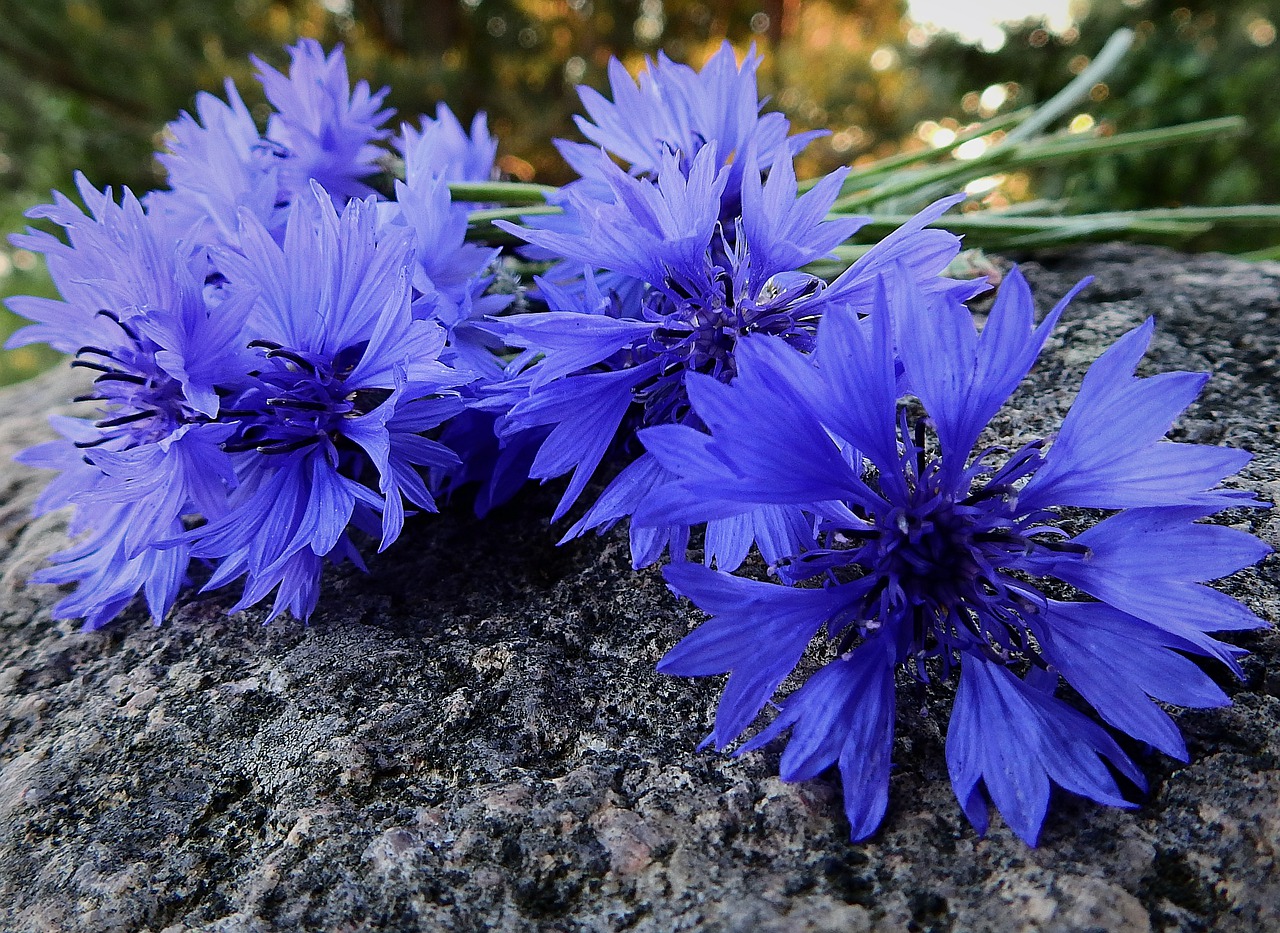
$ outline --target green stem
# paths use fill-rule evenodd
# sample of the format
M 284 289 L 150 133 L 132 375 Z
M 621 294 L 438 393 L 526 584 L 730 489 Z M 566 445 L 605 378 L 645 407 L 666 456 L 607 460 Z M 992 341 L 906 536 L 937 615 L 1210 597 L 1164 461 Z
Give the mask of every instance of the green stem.
M 1033 108 L 1027 107 L 988 120 L 960 134 L 951 142 L 943 146 L 926 148 L 918 151 L 901 153 L 866 164 L 853 170 L 842 187 L 842 193 L 859 190 L 875 183 L 880 175 L 886 175 L 905 167 L 943 157 L 965 143 L 1016 124 L 1027 118 L 1034 112 Z M 801 193 L 810 189 L 822 179 L 809 179 L 799 183 L 798 188 Z
M 1219 224 L 1252 224 L 1280 225 L 1280 205 L 1264 204 L 1252 204 L 1220 207 L 1188 207 L 1149 209 L 1125 212 L 1107 212 L 1091 215 L 1082 215 L 1109 219 L 1116 217 L 1136 217 L 1152 220 L 1203 221 Z
M 1102 137 L 1089 136 L 1075 139 L 1060 139 L 1045 143 L 1019 146 L 1011 150 L 997 150 L 998 155 L 1006 151 L 1014 152 L 1014 156 L 1007 166 L 1017 168 L 1077 157 L 1175 145 L 1219 137 L 1241 136 L 1247 127 L 1243 117 L 1233 116 L 1196 122 Z
M 1031 216 L 1046 217 L 1061 216 L 1069 203 L 1064 199 L 1036 199 L 1030 201 L 1020 202 L 998 209 L 999 216 Z
M 520 182 L 492 181 L 494 182 L 461 182 L 449 184 L 450 193 L 455 201 L 494 202 L 505 204 L 544 204 L 550 196 L 555 194 L 560 190 L 552 186 Z
M 1199 233 L 1202 223 L 1212 223 L 1216 219 L 1205 214 L 1198 217 L 1181 218 L 1159 211 L 1155 217 L 1145 211 L 1123 212 L 1101 215 L 1081 215 L 1046 217 L 1002 216 L 1001 212 L 981 211 L 973 213 L 944 217 L 935 226 L 959 234 L 1025 235 L 1087 227 L 1170 234 L 1188 230 Z M 878 238 L 893 232 L 910 219 L 910 215 L 875 215 L 858 231 L 857 238 Z
M 1029 249 L 1063 245 L 1081 240 L 1112 239 L 1123 236 L 1135 236 L 1158 239 L 1170 238 L 1184 240 L 1208 232 L 1214 226 L 1209 223 L 1180 223 L 1155 221 L 1143 222 L 1101 221 L 1092 223 L 1082 223 L 1015 238 L 1000 245 L 1005 249 Z
M 962 187 L 961 178 L 972 180 L 992 173 L 1082 157 L 1136 150 L 1147 150 L 1159 147 L 1241 134 L 1246 126 L 1241 117 L 1226 117 L 1169 127 L 1118 134 L 1110 137 L 1054 138 L 1044 141 L 994 148 L 973 159 L 941 165 L 910 173 L 858 193 L 838 199 L 831 210 L 838 213 L 858 212 L 870 205 L 902 195 L 914 194 L 927 187 L 945 181 L 953 183 L 953 187 Z
M 550 205 L 521 207 L 503 207 L 473 211 L 468 214 L 468 225 L 490 224 L 495 220 L 502 220 L 519 221 L 522 217 L 559 215 L 564 212 L 561 207 Z
M 475 242 L 490 246 L 518 246 L 525 245 L 526 241 L 514 235 L 488 224 L 469 225 L 464 238 L 469 242 Z
M 1132 45 L 1135 33 L 1126 28 L 1121 28 L 1112 35 L 1089 65 L 1082 70 L 1069 84 L 1036 110 L 1035 114 L 1010 132 L 997 148 L 1014 145 L 1024 140 L 1034 138 L 1088 95 L 1095 84 L 1103 80 L 1119 63 Z

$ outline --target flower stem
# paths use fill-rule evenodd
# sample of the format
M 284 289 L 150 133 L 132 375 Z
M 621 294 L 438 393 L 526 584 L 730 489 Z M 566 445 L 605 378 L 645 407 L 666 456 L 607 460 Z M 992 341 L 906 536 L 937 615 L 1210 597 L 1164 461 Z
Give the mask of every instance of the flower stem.
M 1121 28 L 1112 35 L 1091 62 L 1065 87 L 1037 109 L 1034 115 L 1011 131 L 1000 146 L 1010 146 L 1039 135 L 1056 120 L 1085 98 L 1096 84 L 1104 79 L 1121 61 L 1132 45 L 1135 36 L 1131 29 Z
M 533 216 L 555 215 L 563 213 L 562 209 L 556 205 L 541 205 L 518 207 L 503 207 L 479 210 L 468 213 L 468 224 L 489 224 L 496 220 L 504 220 L 519 221 L 522 217 Z
M 869 163 L 854 169 L 842 185 L 842 193 L 857 191 L 877 183 L 881 177 L 916 164 L 942 158 L 965 143 L 1017 124 L 1031 116 L 1035 111 L 1030 106 L 995 117 L 959 134 L 948 144 L 936 147 L 931 146 L 914 152 L 904 152 Z M 799 182 L 798 189 L 802 193 L 812 188 L 819 179 L 810 179 Z
M 1180 125 L 1102 137 L 1094 135 L 1075 138 L 1054 137 L 1047 140 L 992 148 L 974 159 L 943 164 L 905 174 L 858 193 L 840 198 L 831 208 L 834 213 L 859 212 L 871 205 L 900 196 L 920 195 L 925 189 L 947 181 L 953 190 L 969 181 L 998 171 L 1005 171 L 1053 162 L 1133 150 L 1148 150 L 1159 147 L 1239 135 L 1245 130 L 1245 121 L 1239 117 L 1227 117 Z
M 493 182 L 457 182 L 449 184 L 450 193 L 455 201 L 492 202 L 503 204 L 544 204 L 549 196 L 556 194 L 560 190 L 553 186 L 521 182 L 491 181 Z

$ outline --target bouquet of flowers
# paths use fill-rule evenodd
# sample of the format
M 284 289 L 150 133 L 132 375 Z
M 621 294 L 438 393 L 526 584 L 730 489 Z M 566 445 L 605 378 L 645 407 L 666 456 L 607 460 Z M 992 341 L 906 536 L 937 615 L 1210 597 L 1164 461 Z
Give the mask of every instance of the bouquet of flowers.
M 1109 727 L 1185 760 L 1188 751 L 1161 703 L 1209 708 L 1228 699 L 1192 658 L 1214 659 L 1238 674 L 1241 651 L 1213 634 L 1265 625 L 1239 603 L 1203 584 L 1260 560 L 1270 549 L 1249 534 L 1201 521 L 1225 509 L 1263 506 L 1250 492 L 1223 486 L 1249 459 L 1247 452 L 1163 439 L 1207 378 L 1195 373 L 1134 377 L 1154 325 L 1136 328 L 1095 360 L 1056 437 L 1028 439 L 1013 451 L 984 441 L 987 426 L 1036 361 L 1070 294 L 1038 323 L 1031 291 L 1016 270 L 1005 278 L 980 330 L 969 304 L 991 284 L 954 271 L 962 243 L 944 214 L 964 197 L 948 193 L 899 218 L 851 216 L 849 209 L 958 181 L 955 170 L 893 168 L 798 181 L 793 160 L 810 140 L 758 99 L 754 51 L 739 63 L 727 44 L 699 72 L 661 56 L 636 80 L 614 61 L 610 97 L 582 87 L 581 142 L 557 142 L 579 178 L 561 189 L 499 181 L 483 114 L 465 128 L 448 109 L 391 130 L 383 92 L 349 82 L 343 55 L 300 41 L 287 74 L 257 63 L 273 114 L 260 128 L 230 82 L 224 99 L 206 93 L 168 129 L 167 189 L 118 198 L 78 178 L 85 211 L 63 196 L 31 212 L 66 235 L 29 231 L 13 242 L 44 255 L 62 299 L 14 298 L 11 308 L 31 321 L 10 343 L 48 342 L 92 375 L 88 416 L 54 418 L 59 439 L 24 452 L 23 462 L 59 471 L 37 508 L 72 507 L 75 542 L 34 579 L 74 586 L 54 614 L 101 627 L 142 596 L 158 624 L 201 563 L 207 591 L 241 581 L 233 612 L 271 600 L 268 622 L 285 611 L 305 621 L 317 606 L 323 567 L 394 545 L 407 518 L 461 487 L 474 488 L 477 519 L 532 479 L 568 478 L 552 520 L 574 514 L 566 539 L 626 522 L 636 569 L 667 559 L 668 584 L 711 616 L 661 659 L 659 669 L 680 676 L 729 675 L 709 742 L 721 749 L 742 737 L 815 641 L 828 658 L 739 753 L 791 732 L 780 766 L 784 780 L 805 780 L 838 765 L 854 839 L 872 834 L 886 812 L 896 687 L 957 680 L 946 750 L 951 779 L 964 813 L 983 832 L 989 799 L 1027 842 L 1035 843 L 1053 784 L 1114 806 L 1130 806 L 1116 775 L 1141 788 L 1142 775 L 1103 726 L 1054 694 L 1065 679 Z

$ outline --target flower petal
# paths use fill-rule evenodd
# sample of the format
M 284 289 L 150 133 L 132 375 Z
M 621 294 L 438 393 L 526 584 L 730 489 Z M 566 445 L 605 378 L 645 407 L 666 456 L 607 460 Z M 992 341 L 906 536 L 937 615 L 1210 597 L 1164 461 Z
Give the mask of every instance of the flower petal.
M 1047 810 L 1051 781 L 1068 790 L 1107 805 L 1130 808 L 1136 805 L 1124 799 L 1102 760 L 1106 759 L 1139 787 L 1146 787 L 1141 775 L 1130 760 L 1101 728 L 1060 700 L 1021 681 L 1005 667 L 971 656 L 965 658 L 947 735 L 946 754 L 953 787 L 962 807 L 980 833 L 985 831 L 987 817 L 978 787 L 981 782 L 1011 829 L 1030 845 L 1035 846 Z
M 812 637 L 846 599 L 839 587 L 828 590 L 796 589 L 738 578 L 695 564 L 672 564 L 663 571 L 671 590 L 690 599 L 711 617 L 666 654 L 658 665 L 659 672 L 681 676 L 699 676 L 732 672 L 718 707 L 715 727 L 709 739 L 720 749 L 730 743 L 750 724 L 797 663 Z
M 1184 640 L 1103 603 L 1078 603 L 1051 601 L 1040 631 L 1042 653 L 1109 724 L 1179 760 L 1187 761 L 1186 747 L 1174 722 L 1151 698 L 1175 705 L 1201 708 L 1229 705 L 1229 699 L 1207 674 L 1177 651 L 1190 647 Z M 1117 670 L 1116 658 L 1124 658 L 1123 670 Z
M 928 296 L 912 282 L 898 276 L 891 292 L 898 342 L 908 384 L 923 403 L 935 427 L 943 453 L 944 465 L 953 480 L 963 469 L 969 453 L 984 428 L 1029 371 L 1068 300 L 1086 283 L 1080 283 L 1036 328 L 1034 300 L 1022 274 L 1015 267 L 1002 284 L 980 337 L 967 307 L 947 293 Z
M 825 666 L 782 704 L 782 711 L 769 727 L 741 748 L 740 754 L 763 746 L 790 726 L 793 730 L 781 760 L 780 775 L 784 781 L 810 780 L 838 760 L 844 788 L 844 803 L 854 842 L 870 836 L 878 827 L 887 808 L 894 729 L 894 665 L 885 639 L 875 639 Z
M 823 378 L 815 404 L 822 412 L 828 426 L 870 460 L 887 476 L 899 472 L 899 462 L 895 416 L 898 391 L 892 316 L 886 282 L 882 279 L 877 287 L 871 314 L 861 320 L 851 309 L 837 306 L 827 311 L 820 325 L 815 360 Z
M 1241 469 L 1251 456 L 1243 450 L 1161 442 L 1176 417 L 1193 401 L 1208 378 L 1206 374 L 1166 373 L 1142 379 L 1134 377 L 1135 369 L 1150 340 L 1155 324 L 1150 320 L 1127 333 L 1094 362 L 1042 465 L 1020 494 L 1021 505 L 1028 510 L 1058 505 L 1103 508 L 1118 508 L 1202 504 L 1221 508 L 1258 503 L 1250 494 L 1213 488 L 1223 479 Z

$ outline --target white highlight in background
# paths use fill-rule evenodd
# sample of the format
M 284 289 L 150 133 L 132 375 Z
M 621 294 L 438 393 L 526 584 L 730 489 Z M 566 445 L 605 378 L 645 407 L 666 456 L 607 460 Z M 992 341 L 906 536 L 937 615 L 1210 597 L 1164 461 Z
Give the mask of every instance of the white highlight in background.
M 1070 28 L 1075 22 L 1071 9 L 1078 4 L 1078 0 L 982 0 L 978 2 L 957 2 L 953 0 L 907 0 L 907 16 L 922 26 L 931 27 L 953 33 L 964 41 L 991 51 L 997 50 L 1004 45 L 1005 35 L 999 24 L 1020 22 L 1027 19 L 1043 19 L 1049 31 L 1060 33 Z

